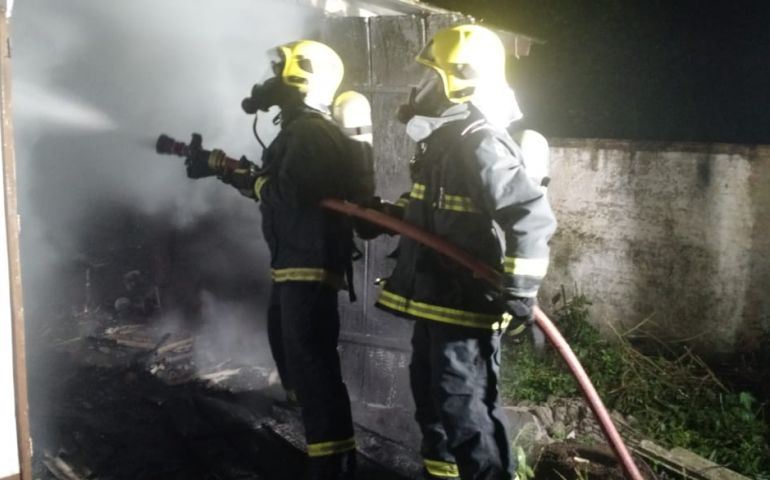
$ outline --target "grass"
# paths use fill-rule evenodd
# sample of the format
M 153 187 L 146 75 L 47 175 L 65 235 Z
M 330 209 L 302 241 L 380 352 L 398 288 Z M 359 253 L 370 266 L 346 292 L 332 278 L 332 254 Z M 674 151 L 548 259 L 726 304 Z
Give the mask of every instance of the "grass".
M 608 407 L 636 419 L 634 427 L 644 437 L 669 447 L 682 447 L 753 478 L 770 479 L 770 429 L 765 419 L 766 409 L 748 392 L 732 391 L 723 384 L 697 355 L 683 347 L 676 351 L 671 347 L 661 345 L 665 354 L 645 355 L 631 345 L 628 334 L 610 328 L 613 338 L 607 339 L 590 323 L 589 300 L 580 294 L 567 299 L 563 292 L 553 320 L 573 349 Z M 539 354 L 528 341 L 520 342 L 506 341 L 503 351 L 503 363 L 501 387 L 503 398 L 511 402 L 526 400 L 544 402 L 548 396 L 565 397 L 580 396 L 578 386 L 557 353 L 551 349 Z

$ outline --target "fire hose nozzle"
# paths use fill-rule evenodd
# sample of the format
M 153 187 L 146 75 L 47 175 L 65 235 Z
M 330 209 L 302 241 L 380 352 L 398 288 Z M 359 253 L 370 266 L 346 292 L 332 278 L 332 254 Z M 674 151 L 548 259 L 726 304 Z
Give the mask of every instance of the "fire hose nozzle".
M 192 138 L 189 144 L 185 144 L 184 142 L 180 142 L 165 134 L 161 134 L 156 141 L 156 152 L 160 154 L 177 155 L 175 156 L 188 157 L 193 152 L 201 150 L 202 146 L 202 136 L 197 133 L 193 133 Z
M 156 144 L 156 152 L 160 154 L 174 154 L 175 152 L 174 146 L 178 143 L 171 137 L 165 134 L 161 134 L 158 138 Z

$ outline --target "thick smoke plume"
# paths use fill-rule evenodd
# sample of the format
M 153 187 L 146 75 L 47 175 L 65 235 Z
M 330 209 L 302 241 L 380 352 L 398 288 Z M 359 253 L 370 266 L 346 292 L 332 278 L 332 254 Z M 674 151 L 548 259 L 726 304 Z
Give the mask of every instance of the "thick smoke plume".
M 312 10 L 290 3 L 249 0 L 137 0 L 118 2 L 91 0 L 26 0 L 15 7 L 13 23 L 14 109 L 22 233 L 22 262 L 27 320 L 33 336 L 75 305 L 106 301 L 122 288 L 121 273 L 136 268 L 165 288 L 164 303 L 178 306 L 173 318 L 198 315 L 197 325 L 222 321 L 223 338 L 238 338 L 239 321 L 250 336 L 261 320 L 269 286 L 266 253 L 260 232 L 258 206 L 212 178 L 196 181 L 186 179 L 181 159 L 155 155 L 154 140 L 164 132 L 187 142 L 192 131 L 203 134 L 205 148 L 222 148 L 232 156 L 259 160 L 260 150 L 251 133 L 251 118 L 241 111 L 240 102 L 254 83 L 267 77 L 269 69 L 267 50 L 281 43 L 314 35 L 318 15 Z M 276 131 L 264 115 L 259 132 L 269 140 Z M 86 292 L 85 273 L 90 272 L 92 289 Z M 192 313 L 178 308 L 198 304 Z

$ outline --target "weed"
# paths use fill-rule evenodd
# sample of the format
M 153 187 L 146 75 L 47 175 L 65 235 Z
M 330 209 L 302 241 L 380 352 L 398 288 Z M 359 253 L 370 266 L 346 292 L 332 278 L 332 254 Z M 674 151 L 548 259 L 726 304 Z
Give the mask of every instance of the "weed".
M 750 393 L 732 391 L 725 387 L 697 355 L 685 348 L 675 354 L 671 349 L 667 355 L 644 355 L 629 342 L 627 335 L 610 328 L 615 337 L 609 342 L 589 321 L 590 301 L 580 294 L 568 299 L 563 293 L 560 305 L 554 313 L 554 321 L 574 350 L 608 407 L 638 419 L 634 426 L 640 435 L 670 447 L 679 446 L 693 451 L 716 462 L 755 478 L 767 478 L 770 474 L 770 429 L 764 420 L 765 408 Z M 577 385 L 556 352 L 550 349 L 542 353 L 535 351 L 531 343 L 508 340 L 505 344 L 501 387 L 503 398 L 512 401 L 529 400 L 543 403 L 548 396 L 573 397 L 580 395 Z
M 516 447 L 515 452 L 517 463 L 516 478 L 519 480 L 530 480 L 534 479 L 535 475 L 534 471 L 529 465 L 528 459 L 526 454 L 520 445 L 519 447 Z

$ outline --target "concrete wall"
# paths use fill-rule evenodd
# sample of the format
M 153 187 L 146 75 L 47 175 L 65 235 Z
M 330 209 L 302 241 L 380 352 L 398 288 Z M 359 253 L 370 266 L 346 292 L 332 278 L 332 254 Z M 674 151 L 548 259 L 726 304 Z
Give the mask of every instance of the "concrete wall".
M 573 291 L 575 286 L 593 301 L 593 317 L 601 325 L 608 321 L 626 330 L 647 319 L 644 328 L 667 340 L 686 339 L 704 351 L 747 350 L 757 348 L 762 334 L 770 331 L 770 147 L 668 143 L 646 143 L 600 140 L 556 140 L 552 142 L 552 181 L 549 194 L 560 224 L 552 244 L 552 266 L 540 298 L 546 306 L 562 285 Z

